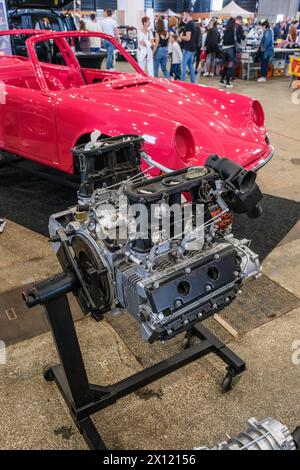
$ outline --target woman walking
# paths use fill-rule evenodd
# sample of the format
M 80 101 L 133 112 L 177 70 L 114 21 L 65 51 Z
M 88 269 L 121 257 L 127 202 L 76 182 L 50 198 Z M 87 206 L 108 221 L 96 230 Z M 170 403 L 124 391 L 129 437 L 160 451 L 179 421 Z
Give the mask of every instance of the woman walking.
M 164 21 L 160 18 L 157 22 L 156 28 L 154 53 L 154 76 L 158 78 L 159 70 L 160 65 L 162 70 L 165 78 L 170 78 L 170 74 L 168 70 L 167 71 L 168 51 L 169 33 L 166 31 Z
M 215 64 L 216 56 L 218 52 L 218 46 L 220 42 L 220 35 L 218 31 L 218 25 L 217 21 L 214 21 L 212 27 L 208 29 L 205 44 L 206 56 L 207 54 L 206 62 L 206 66 L 204 76 L 206 77 L 211 76 L 213 77 L 215 73 Z
M 235 46 L 236 48 L 236 23 L 234 18 L 230 18 L 226 26 L 223 39 L 223 50 L 222 54 L 223 64 L 223 70 L 221 78 L 221 84 L 228 88 L 232 88 L 233 86 L 231 82 L 234 72 L 234 67 L 236 51 Z

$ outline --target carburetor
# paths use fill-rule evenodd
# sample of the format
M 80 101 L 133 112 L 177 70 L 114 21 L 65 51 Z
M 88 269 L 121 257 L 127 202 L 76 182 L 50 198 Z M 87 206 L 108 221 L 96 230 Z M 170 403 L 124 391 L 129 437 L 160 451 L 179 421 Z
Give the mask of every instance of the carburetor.
M 242 284 L 260 274 L 259 257 L 249 249 L 250 241 L 236 239 L 232 233 L 233 213 L 246 213 L 250 217 L 257 217 L 261 214 L 260 205 L 262 195 L 255 182 L 256 174 L 248 171 L 226 159 L 222 159 L 215 155 L 210 157 L 204 166 L 191 167 L 162 174 L 158 177 L 150 178 L 147 170 L 141 172 L 140 165 L 143 159 L 161 168 L 144 153 L 142 138 L 135 136 L 122 136 L 118 138 L 102 140 L 93 151 L 93 157 L 110 159 L 109 178 L 96 189 L 91 184 L 93 177 L 88 170 L 91 151 L 81 147 L 75 150 L 78 154 L 87 179 L 83 188 L 90 190 L 79 193 L 78 206 L 52 216 L 49 225 L 50 236 L 56 253 L 64 271 L 72 271 L 80 282 L 74 292 L 83 311 L 98 320 L 114 307 L 125 309 L 140 323 L 142 337 L 149 342 L 168 340 L 228 306 L 236 297 Z M 131 169 L 127 179 L 124 175 L 124 166 Z

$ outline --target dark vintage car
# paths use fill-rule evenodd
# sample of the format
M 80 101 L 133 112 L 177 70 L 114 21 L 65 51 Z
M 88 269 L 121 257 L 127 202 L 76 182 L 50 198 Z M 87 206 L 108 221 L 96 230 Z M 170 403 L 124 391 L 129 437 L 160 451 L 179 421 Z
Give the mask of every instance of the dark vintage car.
M 122 46 L 129 54 L 135 58 L 136 58 L 138 46 L 137 30 L 135 27 L 124 25 L 122 25 L 118 27 L 118 29 L 120 37 L 120 41 Z M 119 54 L 117 54 L 117 60 L 122 60 L 122 56 Z
M 63 12 L 59 9 L 72 4 L 71 0 L 7 0 L 8 12 L 8 23 L 10 29 L 42 30 L 63 31 L 72 31 L 77 29 L 72 15 Z M 20 36 L 12 38 L 12 49 L 14 54 L 25 56 L 27 53 L 25 42 L 26 38 Z
M 63 8 L 73 7 L 73 1 L 67 0 L 7 0 L 8 10 L 8 16 L 9 28 L 12 30 L 33 30 L 38 31 L 45 30 L 57 32 L 72 31 L 76 30 L 76 26 L 72 15 L 61 10 Z M 81 52 L 79 42 L 75 39 L 73 44 L 76 56 L 82 66 L 99 69 L 105 56 L 103 52 L 99 54 L 86 54 Z M 61 62 L 59 53 L 51 43 L 36 46 L 39 59 L 43 61 L 49 61 L 48 58 L 51 57 L 52 62 L 60 65 Z M 12 54 L 20 56 L 27 56 L 27 49 L 25 43 L 29 35 L 20 35 L 11 36 Z

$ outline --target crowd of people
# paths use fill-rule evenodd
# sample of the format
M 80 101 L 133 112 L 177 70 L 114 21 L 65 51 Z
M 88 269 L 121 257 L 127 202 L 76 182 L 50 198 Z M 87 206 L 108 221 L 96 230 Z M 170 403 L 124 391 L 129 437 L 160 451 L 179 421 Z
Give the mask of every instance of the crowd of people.
M 189 73 L 190 81 L 195 84 L 197 73 L 206 77 L 218 74 L 221 78 L 220 83 L 227 88 L 232 88 L 236 73 L 238 58 L 242 51 L 242 45 L 246 38 L 242 17 L 230 18 L 225 24 L 220 24 L 216 19 L 212 19 L 208 24 L 204 25 L 201 21 L 195 22 L 190 12 L 184 12 L 182 18 L 173 17 L 168 21 L 164 18 L 159 16 L 155 17 L 154 31 L 151 30 L 150 18 L 142 17 L 142 29 L 138 34 L 139 48 L 137 58 L 140 65 L 148 74 L 158 77 L 160 68 L 166 78 L 172 77 L 176 80 L 185 81 L 187 72 Z M 266 19 L 261 26 L 264 30 L 259 49 L 261 64 L 261 73 L 260 82 L 265 81 L 267 77 L 268 64 L 274 52 L 274 35 L 269 23 Z M 167 66 L 169 55 L 171 59 L 171 65 L 169 70 Z M 144 38 L 147 33 L 147 42 Z
M 113 12 L 111 9 L 107 9 L 104 16 L 101 21 L 98 21 L 95 13 L 91 13 L 90 17 L 88 21 L 86 21 L 82 18 L 80 19 L 79 26 L 79 31 L 101 32 L 109 36 L 113 37 L 119 41 L 120 39 L 118 30 L 118 26 L 116 21 L 113 17 Z M 101 49 L 101 39 L 95 37 L 91 37 L 88 36 L 80 38 L 80 47 L 82 52 L 86 52 L 99 53 Z M 113 44 L 109 41 L 104 41 L 103 45 L 106 50 L 107 56 L 106 66 L 108 70 L 113 69 L 114 65 L 114 48 Z
M 166 78 L 172 77 L 176 80 L 185 80 L 187 71 L 193 84 L 196 80 L 196 75 L 202 73 L 204 77 L 220 75 L 220 83 L 227 88 L 232 88 L 236 74 L 237 66 L 246 38 L 246 30 L 251 29 L 244 26 L 242 17 L 230 18 L 223 22 L 213 19 L 208 22 L 194 21 L 191 13 L 185 11 L 182 18 L 174 17 L 167 19 L 158 15 L 155 18 L 153 31 L 151 27 L 151 23 L 148 17 L 142 17 L 142 28 L 138 34 L 138 40 L 139 48 L 137 58 L 140 65 L 149 75 L 158 76 L 160 67 Z M 257 82 L 263 82 L 267 81 L 269 63 L 274 55 L 274 45 L 279 37 L 294 45 L 299 39 L 299 21 L 286 19 L 280 23 L 272 25 L 266 20 L 257 25 L 262 31 L 261 37 L 258 49 L 258 58 L 261 65 L 261 75 Z M 169 56 L 171 65 L 167 67 Z
M 230 18 L 224 22 L 214 19 L 195 22 L 192 13 L 185 11 L 181 17 L 166 18 L 157 14 L 152 25 L 150 18 L 146 16 L 142 17 L 137 39 L 138 43 L 137 60 L 141 68 L 151 76 L 158 77 L 161 71 L 165 78 L 185 81 L 187 73 L 191 82 L 196 83 L 196 75 L 210 76 L 219 75 L 221 85 L 227 88 L 231 88 L 236 77 L 237 64 L 246 38 L 246 29 L 242 17 Z M 279 39 L 295 44 L 299 39 L 299 21 L 286 19 L 273 26 L 267 19 L 259 24 L 262 34 L 258 50 L 258 54 L 261 65 L 261 76 L 257 81 L 262 82 L 267 81 L 269 63 L 274 54 L 274 45 Z M 100 31 L 120 41 L 118 29 L 112 10 L 106 10 L 104 18 L 98 23 L 95 14 L 91 14 L 88 23 L 81 18 L 80 25 L 80 31 Z M 100 51 L 101 44 L 98 38 L 87 38 L 82 38 L 81 50 Z M 107 69 L 113 69 L 113 59 L 114 47 L 109 41 L 105 41 L 104 46 L 107 52 Z

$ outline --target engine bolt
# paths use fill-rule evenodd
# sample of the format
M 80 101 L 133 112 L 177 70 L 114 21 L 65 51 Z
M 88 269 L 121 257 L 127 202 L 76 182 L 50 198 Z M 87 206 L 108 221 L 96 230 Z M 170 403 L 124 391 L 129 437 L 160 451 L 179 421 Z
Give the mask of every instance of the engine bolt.
M 154 289 L 158 289 L 160 286 L 161 285 L 157 282 L 153 282 L 155 283 L 153 285 Z
M 234 273 L 233 273 L 235 277 L 238 277 L 239 275 L 238 271 L 234 271 Z
M 229 297 L 228 296 L 225 300 L 226 303 L 229 303 L 230 301 Z
M 200 320 L 203 316 L 203 315 L 200 311 L 200 313 L 198 313 L 198 317 Z
M 176 300 L 174 304 L 175 306 L 176 307 L 180 307 L 184 304 L 183 303 L 182 301 L 178 299 L 179 300 Z
M 215 303 L 214 305 L 213 303 L 213 309 L 215 309 L 215 311 L 218 307 L 219 306 Z
M 220 255 L 219 254 L 215 254 L 214 257 L 215 260 L 219 260 L 220 259 Z
M 212 289 L 211 285 L 207 284 L 205 287 L 206 292 L 207 291 L 211 291 Z
M 186 268 L 185 271 L 186 274 L 190 274 L 191 272 L 191 268 Z

